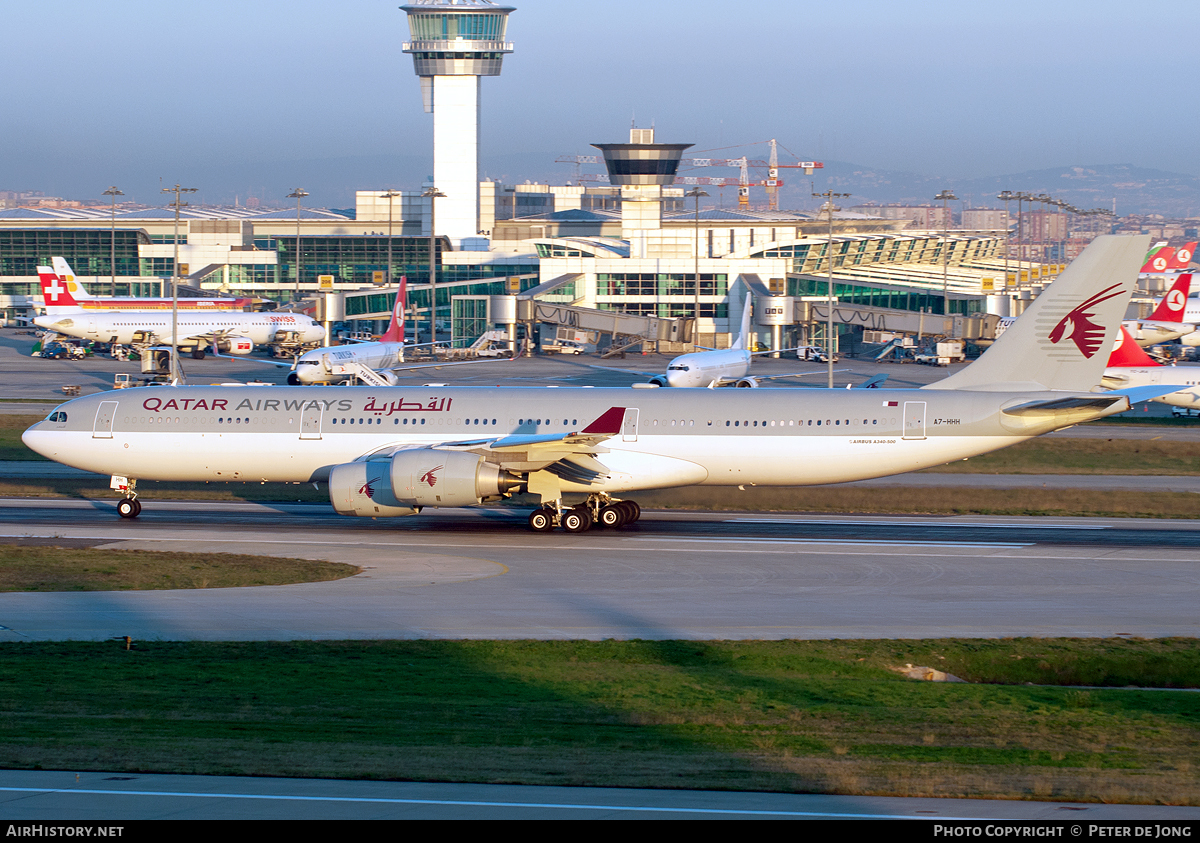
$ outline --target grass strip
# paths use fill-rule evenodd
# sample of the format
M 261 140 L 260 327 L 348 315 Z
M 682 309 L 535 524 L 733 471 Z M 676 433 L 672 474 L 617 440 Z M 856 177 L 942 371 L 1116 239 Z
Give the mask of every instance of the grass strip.
M 136 642 L 130 651 L 115 643 L 0 644 L 0 765 L 6 767 L 638 787 L 663 787 L 1196 804 L 1195 771 L 1200 760 L 1200 694 L 1159 690 L 1033 686 L 1023 681 L 1077 681 L 1092 685 L 1148 684 L 1197 687 L 1199 652 L 1196 640 L 1009 640 L 705 642 L 664 641 L 588 642 L 475 641 L 190 643 Z M 907 663 L 930 664 L 981 684 L 937 684 L 906 679 L 889 669 Z
M 0 592 L 20 591 L 35 592 L 100 591 L 220 588 L 330 581 L 358 574 L 362 569 L 346 564 L 298 559 L 222 553 L 179 553 L 154 551 L 22 546 L 3 544 L 0 548 Z

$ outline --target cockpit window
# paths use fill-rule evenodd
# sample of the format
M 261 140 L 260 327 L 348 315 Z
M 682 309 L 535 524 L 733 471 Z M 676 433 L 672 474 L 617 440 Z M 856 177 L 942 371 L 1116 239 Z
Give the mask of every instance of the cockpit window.
M 67 413 L 60 411 L 54 411 L 48 418 L 49 421 L 54 422 L 67 422 Z

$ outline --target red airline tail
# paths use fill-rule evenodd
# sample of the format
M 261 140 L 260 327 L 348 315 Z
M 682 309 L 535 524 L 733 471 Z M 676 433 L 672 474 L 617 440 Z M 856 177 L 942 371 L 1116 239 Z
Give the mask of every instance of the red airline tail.
M 380 338 L 380 342 L 387 342 L 404 343 L 405 318 L 404 314 L 406 306 L 406 276 L 402 276 L 399 280 L 399 284 L 392 316 L 387 330 Z
M 1181 273 L 1177 278 L 1174 284 L 1157 306 L 1147 321 L 1178 322 L 1184 322 L 1184 314 L 1193 273 Z
M 1185 244 L 1177 250 L 1175 250 L 1173 254 L 1168 260 L 1168 271 L 1186 270 L 1192 260 L 1197 245 L 1197 241 L 1192 241 Z
M 1173 255 L 1173 250 L 1168 246 L 1164 246 L 1154 251 L 1148 258 L 1140 271 L 1143 273 L 1161 273 L 1167 271 L 1171 259 Z
M 1136 342 L 1129 334 L 1127 330 L 1122 326 L 1117 336 L 1117 342 L 1111 354 L 1107 366 L 1112 367 L 1144 367 L 1161 365 L 1152 359 Z
M 69 290 L 68 286 L 52 268 L 39 265 L 38 272 L 43 294 L 44 302 L 47 309 L 56 308 L 77 308 L 80 306 Z

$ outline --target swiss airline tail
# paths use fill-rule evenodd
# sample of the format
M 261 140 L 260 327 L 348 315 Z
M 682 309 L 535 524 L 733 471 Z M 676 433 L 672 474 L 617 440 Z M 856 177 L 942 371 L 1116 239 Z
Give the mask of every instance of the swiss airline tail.
M 1176 279 L 1174 284 L 1157 306 L 1150 316 L 1149 321 L 1173 322 L 1178 323 L 1185 321 L 1185 311 L 1192 277 L 1192 273 L 1182 273 Z
M 62 257 L 52 257 L 53 272 L 58 275 L 60 280 L 77 300 L 87 300 L 93 298 L 78 279 L 66 259 Z
M 43 294 L 44 304 L 48 313 L 52 314 L 70 310 L 79 310 L 80 306 L 73 296 L 68 286 L 51 267 L 38 266 L 38 272 Z
M 1173 255 L 1168 260 L 1167 271 L 1175 271 L 1186 270 L 1192 260 L 1198 241 L 1194 241 L 1183 244 L 1183 246 L 1173 252 Z
M 1161 365 L 1152 359 L 1136 342 L 1122 325 L 1108 362 L 1108 367 L 1153 367 Z
M 406 276 L 401 276 L 391 320 L 387 329 L 380 338 L 380 342 L 404 343 L 406 296 Z

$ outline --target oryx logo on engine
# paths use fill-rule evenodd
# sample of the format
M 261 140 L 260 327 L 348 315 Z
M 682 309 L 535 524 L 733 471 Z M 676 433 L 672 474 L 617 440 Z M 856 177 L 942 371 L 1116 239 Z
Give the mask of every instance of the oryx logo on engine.
M 444 464 L 433 468 L 420 477 L 420 482 L 426 483 L 431 488 L 435 486 L 438 479 L 434 473 L 444 468 Z

